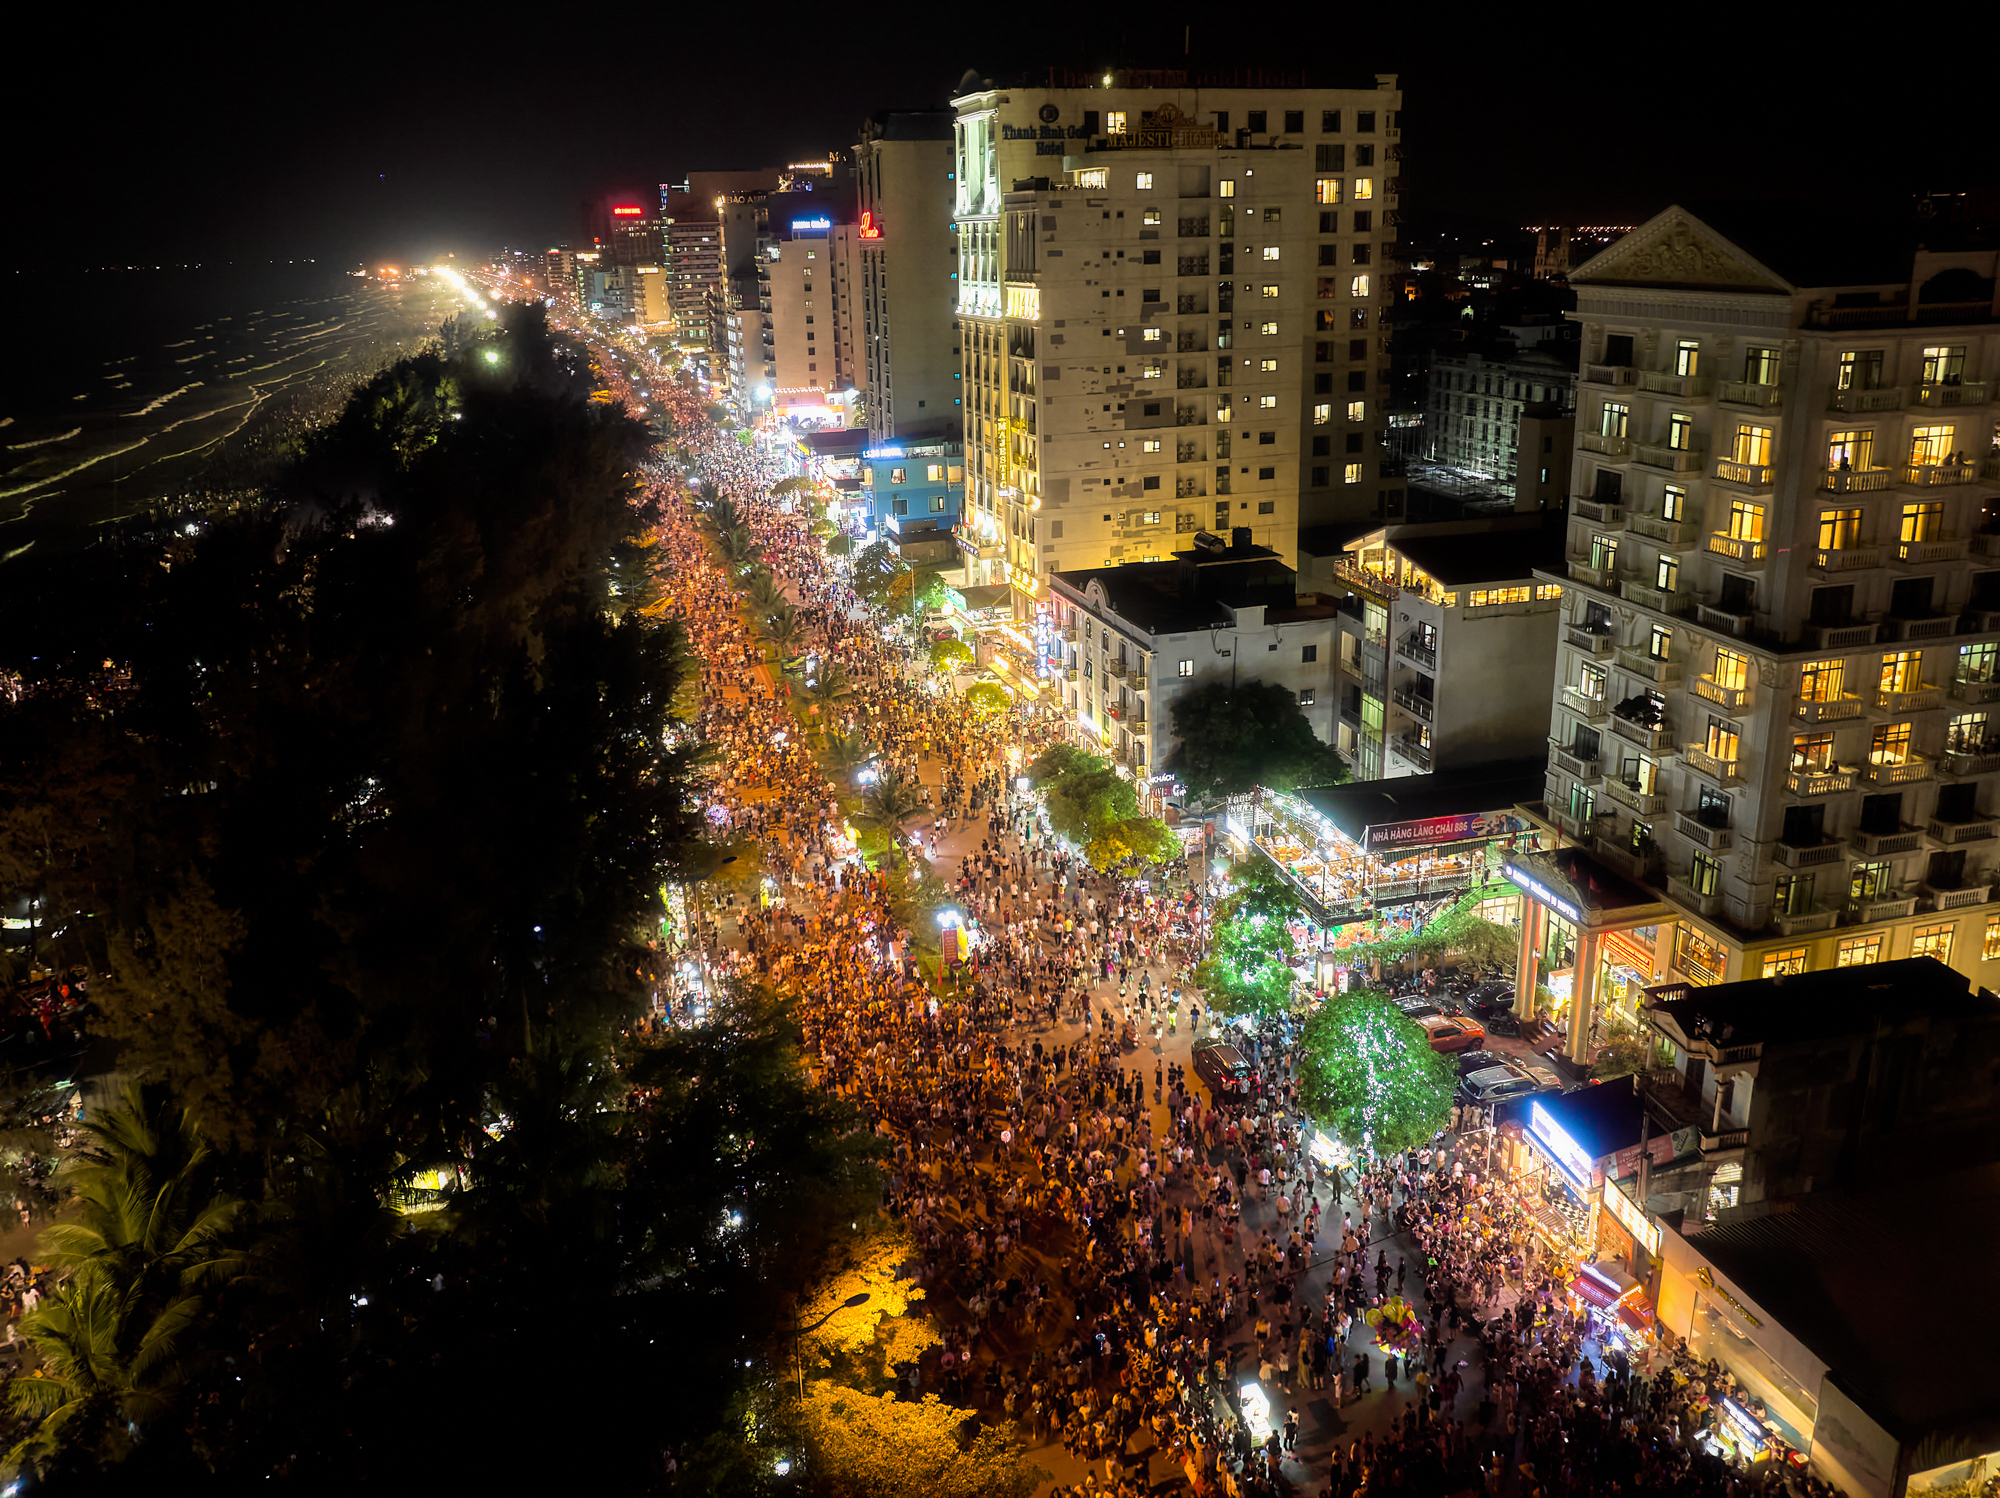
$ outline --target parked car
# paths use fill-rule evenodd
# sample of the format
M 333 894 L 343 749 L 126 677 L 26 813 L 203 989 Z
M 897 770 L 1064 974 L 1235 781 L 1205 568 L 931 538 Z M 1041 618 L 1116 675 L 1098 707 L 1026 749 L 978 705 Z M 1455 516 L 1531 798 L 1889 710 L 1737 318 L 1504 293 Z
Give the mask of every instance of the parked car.
M 1419 1016 L 1417 1023 L 1423 1027 L 1433 1050 L 1442 1053 L 1450 1053 L 1478 1046 L 1485 1038 L 1485 1030 L 1478 1022 L 1469 1018 L 1440 1015 Z
M 1195 1071 L 1208 1085 L 1215 1096 L 1241 1096 L 1248 1093 L 1250 1066 L 1236 1046 L 1220 1041 L 1201 1041 L 1192 1048 L 1192 1059 Z
M 1484 1106 L 1511 1099 L 1562 1091 L 1560 1079 L 1545 1068 L 1535 1068 L 1542 1076 L 1531 1075 L 1527 1068 L 1515 1063 L 1476 1072 L 1462 1078 L 1459 1085 L 1461 1096 L 1468 1102 Z
M 1414 1019 L 1421 1019 L 1427 1016 L 1441 1015 L 1445 1012 L 1439 1005 L 1423 998 L 1412 996 L 1399 997 L 1393 1001 L 1404 1014 Z
M 1484 983 L 1473 989 L 1466 996 L 1464 1002 L 1466 1009 L 1484 1019 L 1498 1012 L 1511 1011 L 1515 998 L 1515 989 L 1513 983 L 1506 981 Z
M 1484 1049 L 1470 1049 L 1458 1052 L 1456 1058 L 1460 1076 L 1464 1077 L 1476 1072 L 1509 1065 L 1515 1058 L 1505 1053 Z

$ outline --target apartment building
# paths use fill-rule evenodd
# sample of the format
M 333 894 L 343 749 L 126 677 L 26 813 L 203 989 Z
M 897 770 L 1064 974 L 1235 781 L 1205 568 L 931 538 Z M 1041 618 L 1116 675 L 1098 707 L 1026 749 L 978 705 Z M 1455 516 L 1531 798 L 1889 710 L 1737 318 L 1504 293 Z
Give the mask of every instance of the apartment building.
M 1516 495 L 1534 499 L 1535 507 L 1560 506 L 1566 497 L 1572 455 L 1577 372 L 1574 342 L 1552 339 L 1521 345 L 1508 341 L 1435 354 L 1429 375 L 1424 429 L 1428 458 L 1456 470 L 1496 481 Z
M 684 182 L 659 184 L 663 267 L 670 279 L 669 295 L 678 338 L 683 347 L 696 348 L 708 345 L 712 340 L 711 302 L 723 279 L 720 215 L 724 200 L 733 195 L 768 193 L 779 189 L 782 173 L 778 168 L 756 170 L 691 172 Z
M 1537 515 L 1378 528 L 1353 536 L 1313 529 L 1301 533 L 1301 579 L 1318 593 L 1342 599 L 1337 646 L 1338 719 L 1332 740 L 1358 780 L 1390 779 L 1531 756 L 1544 748 L 1550 688 L 1543 680 L 1558 634 L 1562 587 L 1536 576 L 1562 555 L 1562 537 Z
M 1297 593 L 1297 574 L 1240 526 L 1229 539 L 1198 531 L 1189 548 L 1149 563 L 1055 571 L 1049 576 L 1050 604 L 1039 644 L 1062 703 L 1084 738 L 1133 771 L 1143 784 L 1179 743 L 1171 733 L 1171 704 L 1178 694 L 1199 685 L 1275 682 L 1293 694 L 1319 739 L 1331 740 L 1331 670 L 1337 613 L 1333 601 Z
M 829 204 L 828 209 L 771 226 L 773 232 L 757 256 L 760 296 L 767 306 L 772 356 L 772 406 L 781 414 L 815 422 L 847 425 L 858 378 L 853 316 L 854 224 L 839 222 Z
M 1989 724 L 2000 699 L 2000 539 L 1984 527 L 2000 482 L 1992 383 L 2000 374 L 2000 256 L 1990 247 L 1950 249 L 1947 225 L 1899 242 L 1873 240 L 1851 217 L 1831 229 L 1790 219 L 1732 223 L 1674 206 L 1570 272 L 1584 344 L 1566 568 L 1538 575 L 1567 585 L 1556 666 L 1544 824 L 1666 897 L 1673 912 L 1635 959 L 1656 977 L 1702 984 L 1931 955 L 1986 985 L 2000 984 L 2000 819 L 2000 737 Z M 1574 980 L 1587 1013 L 1601 977 L 1590 963 Z
M 979 563 L 1012 585 L 1023 618 L 1045 605 L 1051 573 L 1162 559 L 1196 531 L 1251 530 L 1256 543 L 1290 557 L 1302 511 L 1311 520 L 1382 514 L 1387 351 L 1379 326 L 1397 224 L 1400 97 L 1393 74 L 1360 88 L 1307 88 L 1302 77 L 1115 71 L 998 86 L 968 75 L 955 99 L 959 300 L 966 396 L 967 522 L 983 543 Z
M 951 219 L 954 206 L 954 116 L 949 110 L 880 112 L 865 122 L 855 151 L 858 221 L 855 233 L 864 367 L 861 371 L 869 429 L 876 442 L 961 440 L 963 418 L 957 300 L 958 243 Z

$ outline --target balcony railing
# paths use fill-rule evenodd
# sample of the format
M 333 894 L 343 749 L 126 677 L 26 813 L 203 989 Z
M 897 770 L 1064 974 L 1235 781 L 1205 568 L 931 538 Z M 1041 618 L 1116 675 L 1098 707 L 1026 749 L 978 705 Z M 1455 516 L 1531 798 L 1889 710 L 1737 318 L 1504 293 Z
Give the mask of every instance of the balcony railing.
M 1896 470 L 1887 468 L 1868 469 L 1827 469 L 1821 476 L 1819 487 L 1823 492 L 1844 493 L 1879 492 L 1891 488 L 1896 480 Z
M 1643 649 L 1624 647 L 1617 651 L 1617 663 L 1622 670 L 1657 684 L 1677 682 L 1681 679 L 1680 661 L 1654 658 Z
M 1749 705 L 1750 695 L 1748 687 L 1731 687 L 1722 685 L 1709 676 L 1698 676 L 1689 681 L 1689 689 L 1694 695 L 1720 707 L 1725 711 L 1734 714 L 1746 711 Z
M 1397 706 L 1427 724 L 1434 722 L 1435 705 L 1432 699 L 1426 698 L 1405 689 L 1398 689 L 1394 694 L 1394 700 Z
M 1904 466 L 1900 482 L 1904 485 L 1921 488 L 1961 485 L 1972 482 L 1977 475 L 1977 468 L 1971 464 L 1911 464 Z
M 1810 799 L 1852 791 L 1857 781 L 1857 771 L 1851 768 L 1840 768 L 1792 770 L 1787 777 L 1786 786 L 1788 793 L 1797 798 Z
M 1562 693 L 1563 706 L 1589 723 L 1601 722 L 1607 713 L 1607 706 L 1602 696 L 1591 696 L 1573 686 L 1564 686 Z
M 1635 384 L 1638 372 L 1634 368 L 1627 366 L 1586 363 L 1583 367 L 1583 380 L 1587 383 L 1611 386 L 1627 386 Z
M 1829 573 L 1839 573 L 1877 568 L 1883 565 L 1883 548 L 1869 546 L 1819 550 L 1815 553 L 1814 570 Z
M 1719 480 L 1754 490 L 1769 490 L 1775 482 L 1775 467 L 1771 465 L 1744 463 L 1733 460 L 1718 460 L 1714 469 L 1714 477 Z
M 1739 381 L 1722 381 L 1716 387 L 1716 398 L 1722 403 L 1762 408 L 1774 408 L 1783 405 L 1784 389 L 1782 385 L 1768 385 Z
M 1395 753 L 1426 771 L 1430 770 L 1432 763 L 1432 750 L 1407 735 L 1398 735 L 1392 739 L 1391 746 Z
M 1630 438 L 1623 436 L 1587 432 L 1579 435 L 1578 444 L 1583 450 L 1615 458 L 1623 458 L 1629 455 L 1631 448 Z
M 1854 694 L 1843 694 L 1837 698 L 1821 700 L 1798 700 L 1794 710 L 1797 717 L 1809 724 L 1843 720 L 1861 716 L 1866 708 L 1862 698 Z
M 1690 612 L 1698 603 L 1697 595 L 1690 589 L 1682 587 L 1664 589 L 1629 578 L 1620 585 L 1620 593 L 1626 600 L 1642 604 L 1667 614 L 1681 616 Z
M 1880 689 L 1876 694 L 1875 707 L 1893 715 L 1900 715 L 1940 708 L 1946 699 L 1943 687 L 1925 685 L 1917 688 L 1902 690 Z
M 1866 778 L 1877 785 L 1891 785 L 1917 783 L 1929 779 L 1935 767 L 1933 761 L 1917 755 L 1910 755 L 1904 761 L 1897 763 L 1870 763 L 1864 772 Z
M 1754 616 L 1749 613 L 1739 613 L 1702 603 L 1695 612 L 1701 625 L 1740 637 L 1747 635 L 1754 621 Z
M 1578 558 L 1568 558 L 1566 564 L 1567 574 L 1571 580 L 1581 582 L 1604 591 L 1615 591 L 1619 582 L 1615 567 L 1598 567 Z
M 1996 820 L 1981 818 L 1960 822 L 1950 822 L 1933 818 L 1928 824 L 1927 833 L 1934 840 L 1948 847 L 1993 839 L 1996 832 Z
M 1626 529 L 1669 546 L 1685 546 L 1697 540 L 1700 528 L 1693 520 L 1667 520 L 1660 517 L 1636 512 L 1627 512 Z
M 1709 825 L 1698 820 L 1695 816 L 1683 812 L 1676 815 L 1676 829 L 1678 833 L 1711 852 L 1727 851 L 1732 845 L 1733 839 L 1731 829 Z
M 1967 558 L 1968 542 L 1963 539 L 1940 538 L 1926 541 L 1898 541 L 1895 547 L 1895 560 L 1901 564 L 1922 566 L 1959 561 Z
M 1615 714 L 1610 718 L 1610 728 L 1614 735 L 1634 743 L 1652 752 L 1671 751 L 1674 741 L 1673 730 L 1668 726 L 1649 726 Z
M 1921 830 L 1912 826 L 1900 826 L 1892 831 L 1872 831 L 1857 829 L 1852 835 L 1855 848 L 1864 858 L 1875 858 L 1905 854 L 1919 850 L 1925 837 Z
M 1608 529 L 1622 529 L 1626 518 L 1624 507 L 1618 504 L 1578 498 L 1572 501 L 1572 511 L 1578 517 Z
M 1771 856 L 1774 861 L 1788 868 L 1796 869 L 1819 866 L 1840 861 L 1844 858 L 1843 848 L 1838 842 L 1826 841 L 1819 844 L 1800 846 L 1780 842 L 1772 845 Z
M 1960 778 L 1989 773 L 2000 769 L 2000 747 L 1981 750 L 1947 750 L 1943 758 L 1944 773 Z
M 1986 382 L 1966 382 L 1955 384 L 1918 384 L 1911 391 L 1911 403 L 1917 407 L 1934 408 L 1985 404 L 1988 400 L 1989 388 Z
M 1680 397 L 1689 400 L 1706 399 L 1710 393 L 1711 383 L 1708 377 L 1641 370 L 1636 384 L 1640 390 Z
M 1905 402 L 1902 387 L 1885 387 L 1877 389 L 1833 389 L 1829 390 L 1828 411 L 1852 414 L 1900 410 Z
M 1558 767 L 1579 781 L 1592 782 L 1601 777 L 1601 760 L 1598 756 L 1583 757 L 1558 741 L 1551 740 L 1551 758 Z
M 1926 884 L 1921 887 L 1922 892 L 1930 897 L 1933 910 L 1943 911 L 1980 905 L 1986 903 L 1991 885 L 1979 885 L 1950 889 L 1939 889 Z
M 1910 618 L 1891 616 L 1882 621 L 1881 629 L 1884 637 L 1891 640 L 1914 641 L 1947 637 L 1956 632 L 1957 616 L 1947 615 L 1936 617 Z
M 1648 817 L 1656 816 L 1667 808 L 1667 798 L 1664 794 L 1643 792 L 1626 782 L 1613 778 L 1608 778 L 1603 788 L 1606 795 L 1612 800 L 1626 807 L 1636 815 Z
M 1975 680 L 1957 677 L 1950 686 L 1950 695 L 1959 700 L 1975 704 L 2000 700 L 2000 679 Z
M 1720 913 L 1723 897 L 1720 891 L 1701 893 L 1686 881 L 1676 876 L 1670 876 L 1668 880 L 1669 893 L 1674 900 L 1695 910 L 1702 915 L 1712 917 Z
M 1665 444 L 1640 443 L 1635 445 L 1633 452 L 1634 460 L 1643 465 L 1677 473 L 1698 472 L 1705 466 L 1706 457 L 1705 450 L 1673 447 Z
M 1914 913 L 1917 899 L 1916 893 L 1904 894 L 1886 894 L 1878 898 L 1854 901 L 1849 904 L 1849 912 L 1861 923 L 1904 918 Z
M 1576 626 L 1569 626 L 1564 633 L 1570 646 L 1592 657 L 1608 654 L 1614 646 L 1614 638 L 1608 633 L 1601 633 Z
M 1869 645 L 1876 641 L 1877 626 L 1872 623 L 1849 622 L 1838 624 L 1808 624 L 1803 631 L 1812 648 L 1827 649 L 1841 649 Z
M 1738 771 L 1739 760 L 1733 757 L 1725 759 L 1711 753 L 1701 743 L 1684 746 L 1683 755 L 1689 767 L 1726 788 L 1740 785 L 1744 782 Z
M 1765 541 L 1732 536 L 1725 532 L 1712 532 L 1707 539 L 1706 548 L 1709 552 L 1726 557 L 1747 568 L 1757 568 L 1762 566 L 1768 553 Z
M 1793 913 L 1774 913 L 1771 922 L 1773 929 L 1786 937 L 1823 931 L 1831 928 L 1839 918 L 1838 908 L 1823 905 L 1809 910 Z

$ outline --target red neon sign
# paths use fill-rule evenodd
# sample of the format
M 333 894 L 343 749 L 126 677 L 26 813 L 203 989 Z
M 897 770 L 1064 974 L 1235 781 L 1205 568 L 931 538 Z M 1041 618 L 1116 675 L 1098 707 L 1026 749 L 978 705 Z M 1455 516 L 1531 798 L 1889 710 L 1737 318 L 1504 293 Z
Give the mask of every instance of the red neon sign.
M 882 237 L 882 228 L 876 221 L 872 210 L 863 210 L 858 231 L 858 237 L 865 239 L 878 239 Z
M 612 211 L 615 216 L 640 216 L 643 212 L 642 207 L 614 207 Z

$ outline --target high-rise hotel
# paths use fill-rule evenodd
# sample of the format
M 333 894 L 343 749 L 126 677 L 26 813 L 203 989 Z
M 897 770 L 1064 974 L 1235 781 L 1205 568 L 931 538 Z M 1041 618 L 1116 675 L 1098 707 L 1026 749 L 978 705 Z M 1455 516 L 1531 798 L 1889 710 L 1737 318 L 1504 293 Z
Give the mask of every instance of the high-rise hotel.
M 1583 342 L 1566 572 L 1544 576 L 1565 586 L 1544 813 L 1568 849 L 1521 873 L 1536 890 L 1522 950 L 1578 1000 L 1572 1044 L 1600 1006 L 1651 980 L 1713 983 L 1929 954 L 1991 986 L 2000 979 L 2000 604 L 2000 541 L 1988 514 L 2000 486 L 1994 383 L 2000 376 L 2000 257 L 1993 248 L 1954 248 L 1949 224 L 1890 238 L 1853 215 L 1827 232 L 1773 210 L 1740 225 L 1672 207 L 1571 272 Z
M 1295 567 L 1299 521 L 1400 516 L 1402 482 L 1384 475 L 1388 354 L 1381 321 L 1398 214 L 1400 94 L 1393 74 L 1360 88 L 1318 88 L 1277 76 L 1115 71 L 999 86 L 969 75 L 954 98 L 967 503 L 960 530 L 975 581 L 1011 583 L 1019 618 L 1046 607 L 1050 571 L 1161 559 L 1190 546 L 1194 533 L 1244 530 Z

